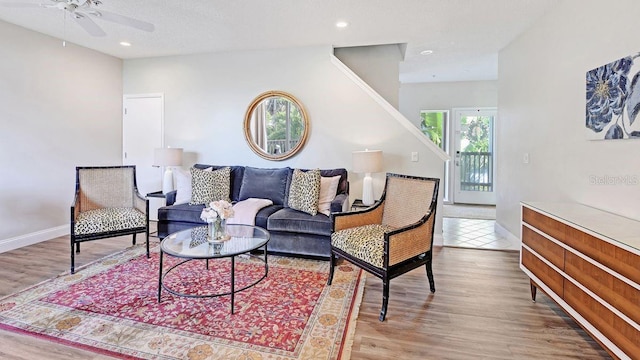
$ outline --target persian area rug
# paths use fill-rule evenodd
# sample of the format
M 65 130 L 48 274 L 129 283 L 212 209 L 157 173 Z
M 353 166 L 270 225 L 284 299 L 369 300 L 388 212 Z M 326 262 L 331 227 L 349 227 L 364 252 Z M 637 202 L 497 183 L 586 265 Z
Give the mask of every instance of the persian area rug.
M 148 260 L 142 247 L 138 245 L 77 270 L 75 275 L 64 274 L 7 297 L 0 299 L 0 328 L 41 337 L 56 342 L 120 358 L 173 359 L 348 359 L 357 315 L 364 285 L 362 270 L 345 263 L 337 266 L 332 285 L 326 286 L 329 268 L 329 262 L 273 256 L 268 257 L 268 276 L 256 285 L 235 295 L 235 315 L 230 312 L 230 296 L 207 298 L 176 297 L 163 289 L 160 304 L 157 299 L 159 263 L 158 248 Z M 225 291 L 230 290 L 230 259 L 210 260 L 208 271 L 204 260 L 194 260 L 179 266 L 165 278 L 169 287 L 175 290 L 188 290 L 196 293 Z M 253 282 L 264 274 L 264 263 L 246 256 L 236 258 L 236 288 Z M 165 255 L 163 269 L 181 260 Z

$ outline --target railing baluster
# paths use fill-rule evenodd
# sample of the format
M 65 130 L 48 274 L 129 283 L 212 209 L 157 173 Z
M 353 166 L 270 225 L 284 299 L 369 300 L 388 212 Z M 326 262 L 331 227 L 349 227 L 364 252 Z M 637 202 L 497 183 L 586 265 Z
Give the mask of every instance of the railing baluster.
M 493 191 L 493 161 L 491 152 L 460 152 L 460 186 L 461 190 L 472 191 Z

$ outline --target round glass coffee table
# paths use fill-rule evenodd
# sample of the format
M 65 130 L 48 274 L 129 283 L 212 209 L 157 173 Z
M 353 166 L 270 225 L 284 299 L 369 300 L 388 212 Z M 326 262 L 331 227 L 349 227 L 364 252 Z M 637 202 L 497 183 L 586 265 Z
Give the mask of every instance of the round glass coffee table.
M 161 302 L 161 293 L 163 288 L 170 293 L 178 296 L 199 298 L 231 295 L 231 313 L 234 314 L 234 299 L 236 293 L 252 287 L 264 279 L 268 274 L 267 251 L 267 244 L 270 238 L 269 232 L 263 228 L 249 225 L 230 224 L 225 226 L 230 239 L 222 242 L 212 243 L 207 242 L 207 225 L 176 232 L 169 235 L 161 241 L 160 250 L 158 288 L 158 302 Z M 206 260 L 206 270 L 209 270 L 209 260 L 221 259 L 229 257 L 231 262 L 230 273 L 230 291 L 207 294 L 194 294 L 176 291 L 165 285 L 165 278 L 174 270 L 184 264 L 193 260 Z M 243 254 L 258 259 L 264 263 L 264 275 L 256 280 L 237 289 L 235 287 L 235 257 Z M 163 272 L 163 260 L 164 254 L 184 259 Z M 263 248 L 263 256 L 254 255 L 250 252 Z

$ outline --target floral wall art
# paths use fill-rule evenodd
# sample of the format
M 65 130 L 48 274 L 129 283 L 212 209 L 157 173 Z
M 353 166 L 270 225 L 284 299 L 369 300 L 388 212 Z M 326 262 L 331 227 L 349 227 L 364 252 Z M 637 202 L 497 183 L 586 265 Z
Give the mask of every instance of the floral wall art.
M 592 140 L 640 138 L 640 122 L 639 118 L 640 110 L 640 60 L 633 64 L 640 56 L 640 52 L 620 59 L 587 72 L 586 77 L 586 119 L 587 137 Z

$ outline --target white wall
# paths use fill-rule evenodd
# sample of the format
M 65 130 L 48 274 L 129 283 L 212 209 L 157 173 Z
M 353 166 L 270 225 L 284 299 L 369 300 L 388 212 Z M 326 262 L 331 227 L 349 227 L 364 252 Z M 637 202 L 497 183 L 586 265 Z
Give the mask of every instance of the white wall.
M 640 51 L 637 26 L 640 15 L 640 3 L 636 0 L 620 0 L 604 3 L 598 0 L 564 0 L 522 36 L 501 51 L 499 58 L 499 115 L 498 138 L 500 142 L 498 166 L 498 185 L 497 222 L 517 237 L 520 233 L 520 201 L 575 201 L 640 220 L 640 183 L 606 185 L 591 184 L 590 178 L 603 176 L 640 179 L 640 140 L 587 141 L 585 135 L 585 72 L 620 58 Z M 522 164 L 523 153 L 530 153 L 530 164 Z
M 477 107 L 496 107 L 498 102 L 498 95 L 497 93 L 498 85 L 497 81 L 469 81 L 471 82 L 410 83 L 402 84 L 400 88 L 400 96 L 399 109 L 401 113 L 415 125 L 419 128 L 421 120 L 420 115 L 421 110 L 451 110 L 454 108 Z
M 116 58 L 70 44 L 62 48 L 61 41 L 23 28 L 0 21 L 0 120 L 3 128 L 0 134 L 0 165 L 2 172 L 0 179 L 0 251 L 6 250 L 69 232 L 69 213 L 75 186 L 75 166 L 117 164 L 121 162 L 121 146 L 122 62 Z
M 399 89 L 400 85 L 399 76 L 399 65 L 403 58 L 403 51 L 400 44 L 390 44 L 388 45 L 378 45 L 354 47 L 335 48 L 334 53 L 337 58 L 346 65 L 388 102 L 397 109 L 399 105 Z
M 187 153 L 185 168 L 195 163 L 242 165 L 265 167 L 335 168 L 340 167 L 351 169 L 351 152 L 367 148 L 384 150 L 384 171 L 442 178 L 442 161 L 366 94 L 331 62 L 332 48 L 328 46 L 261 51 L 208 54 L 129 60 L 124 61 L 124 93 L 148 93 L 161 92 L 165 94 L 165 144 L 184 148 Z M 310 118 L 311 130 L 307 143 L 300 154 L 280 162 L 267 161 L 254 154 L 244 140 L 243 122 L 246 109 L 257 95 L 267 90 L 283 90 L 297 97 L 305 107 Z M 362 174 L 349 173 L 352 199 L 361 197 Z M 374 174 L 374 195 L 379 198 L 384 182 L 384 173 Z M 411 151 L 419 152 L 420 162 L 410 162 Z M 441 222 L 438 222 L 437 232 L 441 232 Z

